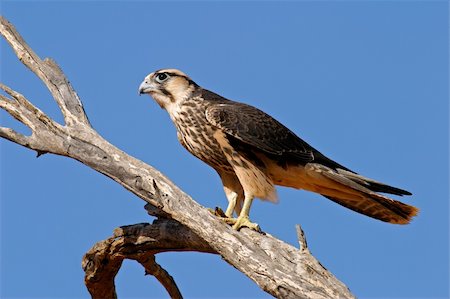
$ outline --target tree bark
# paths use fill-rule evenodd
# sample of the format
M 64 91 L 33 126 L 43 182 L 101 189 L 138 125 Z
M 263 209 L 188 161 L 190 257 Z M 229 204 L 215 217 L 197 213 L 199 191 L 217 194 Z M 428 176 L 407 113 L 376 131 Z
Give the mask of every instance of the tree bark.
M 29 137 L 8 128 L 0 127 L 0 136 L 30 149 L 37 151 L 38 155 L 49 153 L 70 157 L 103 174 L 117 182 L 153 207 L 153 212 L 168 219 L 152 225 L 136 225 L 116 231 L 114 237 L 96 244 L 86 255 L 83 261 L 83 266 L 86 272 L 86 285 L 94 298 L 106 297 L 115 298 L 114 278 L 124 258 L 136 259 L 151 273 L 161 281 L 173 298 L 182 297 L 173 280 L 154 260 L 154 255 L 159 252 L 170 250 L 190 250 L 220 254 L 224 260 L 249 277 L 265 291 L 278 298 L 354 298 L 348 288 L 323 267 L 309 252 L 303 234 L 299 234 L 302 246 L 300 250 L 267 234 L 262 234 L 245 228 L 238 232 L 221 221 L 180 189 L 161 173 L 152 167 L 120 150 L 99 135 L 91 126 L 78 96 L 57 64 L 50 59 L 41 60 L 7 20 L 1 16 L 0 32 L 13 49 L 21 62 L 40 78 L 47 87 L 61 110 L 64 118 L 64 125 L 57 123 L 36 107 L 21 94 L 2 84 L 0 88 L 9 96 L 0 95 L 0 107 L 31 129 L 32 133 Z M 170 226 L 174 233 L 185 237 L 174 240 L 163 234 L 152 235 L 152 231 L 161 231 L 162 225 Z M 108 266 L 101 269 L 98 264 L 99 257 L 111 261 Z M 102 293 L 95 293 L 99 288 L 98 282 L 104 287 Z M 139 242 L 143 238 L 150 241 L 143 245 Z M 146 252 L 140 253 L 143 247 Z M 95 281 L 99 277 L 106 278 Z
M 147 204 L 146 208 L 151 215 L 160 217 L 151 224 L 144 223 L 120 227 L 114 230 L 113 236 L 94 245 L 83 257 L 82 266 L 85 272 L 85 283 L 92 298 L 117 298 L 115 291 L 114 279 L 120 268 L 121 264 L 124 259 L 130 259 L 138 261 L 145 269 L 146 273 L 155 276 L 158 281 L 164 286 L 171 298 L 183 298 L 174 280 L 161 266 L 156 263 L 155 257 L 156 253 L 172 251 L 192 251 L 208 253 L 216 253 L 210 246 L 185 226 L 172 219 L 168 219 L 152 206 Z

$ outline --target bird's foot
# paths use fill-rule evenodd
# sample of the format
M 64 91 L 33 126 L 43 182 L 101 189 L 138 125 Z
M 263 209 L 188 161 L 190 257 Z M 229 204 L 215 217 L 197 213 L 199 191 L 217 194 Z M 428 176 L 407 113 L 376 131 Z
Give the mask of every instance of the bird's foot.
M 243 227 L 246 227 L 258 232 L 261 232 L 260 226 L 256 223 L 254 223 L 250 221 L 248 216 L 240 216 L 236 219 L 233 218 L 234 221 L 233 228 L 234 229 L 238 231 Z
M 215 209 L 209 208 L 208 207 L 209 212 L 218 217 L 219 219 L 227 224 L 231 225 L 235 224 L 237 219 L 232 217 L 228 217 L 220 207 L 216 207 Z
M 212 214 L 216 216 L 222 221 L 229 225 L 232 225 L 235 230 L 239 231 L 242 227 L 246 227 L 258 232 L 261 232 L 260 226 L 256 223 L 253 223 L 250 221 L 248 216 L 240 216 L 237 218 L 230 217 L 226 216 L 226 215 L 220 207 L 216 207 L 215 209 L 208 208 L 208 209 Z
M 236 223 L 237 219 L 232 217 L 228 217 L 219 206 L 214 209 L 208 208 L 208 209 L 212 214 L 216 216 L 222 221 L 226 223 L 226 224 L 233 225 Z
M 219 219 L 229 225 L 233 225 L 237 222 L 237 218 L 230 217 L 224 216 L 223 217 L 219 217 Z
M 248 217 L 241 217 L 235 218 L 229 217 L 223 216 L 225 217 L 219 217 L 219 219 L 229 225 L 232 225 L 233 229 L 239 231 L 242 227 L 246 227 L 258 232 L 262 232 L 258 224 L 254 223 L 251 222 Z

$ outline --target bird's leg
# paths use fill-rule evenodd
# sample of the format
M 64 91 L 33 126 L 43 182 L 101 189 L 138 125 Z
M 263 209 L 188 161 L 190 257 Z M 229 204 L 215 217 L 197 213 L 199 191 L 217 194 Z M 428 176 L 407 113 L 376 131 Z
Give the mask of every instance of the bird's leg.
M 252 202 L 254 197 L 250 195 L 246 194 L 245 195 L 244 204 L 242 210 L 233 226 L 233 229 L 238 230 L 239 230 L 243 227 L 247 227 L 254 230 L 259 232 L 261 231 L 259 225 L 255 223 L 252 223 L 249 219 L 249 214 Z
M 235 192 L 226 192 L 227 198 L 229 202 L 228 206 L 225 212 L 225 214 L 220 208 L 216 208 L 215 213 L 215 215 L 220 217 L 224 222 L 231 225 L 235 224 L 237 219 L 233 217 L 233 212 L 236 206 L 239 195 Z
M 232 193 L 228 198 L 229 203 L 227 208 L 225 212 L 225 216 L 229 218 L 233 218 L 233 212 L 234 212 L 237 201 L 238 195 L 236 192 L 232 192 Z

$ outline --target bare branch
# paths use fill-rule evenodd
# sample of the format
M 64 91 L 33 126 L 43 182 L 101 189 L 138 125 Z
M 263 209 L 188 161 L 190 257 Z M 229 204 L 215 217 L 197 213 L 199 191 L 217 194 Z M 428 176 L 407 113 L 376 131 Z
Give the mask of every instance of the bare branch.
M 172 276 L 163 268 L 156 262 L 155 257 L 156 256 L 152 255 L 143 259 L 139 259 L 138 262 L 144 267 L 146 271 L 146 275 L 153 275 L 163 286 L 169 294 L 170 298 L 175 299 L 181 299 L 183 298 Z
M 182 298 L 181 294 L 172 277 L 159 265 L 155 262 L 155 254 L 163 252 L 174 251 L 194 251 L 214 253 L 214 251 L 202 240 L 187 228 L 175 221 L 167 220 L 158 220 L 151 224 L 138 224 L 119 228 L 115 230 L 112 237 L 97 243 L 85 255 L 83 259 L 82 265 L 85 272 L 85 281 L 89 291 L 93 298 L 116 298 L 115 292 L 114 279 L 124 259 L 130 259 L 135 260 L 142 264 L 146 270 L 146 274 L 152 274 L 165 287 L 171 298 Z
M 20 122 L 25 123 L 26 119 L 24 119 L 22 114 L 18 111 L 18 105 L 14 102 L 2 95 L 0 95 L 0 108 L 4 110 Z
M 54 98 L 61 110 L 67 125 L 72 126 L 79 122 L 89 126 L 89 122 L 83 108 L 82 103 L 63 73 L 56 63 L 49 59 L 42 61 L 39 57 L 26 43 L 11 23 L 8 22 L 4 17 L 0 16 L 0 32 L 4 37 L 13 49 L 21 62 L 26 66 L 42 80 L 52 94 Z
M 304 232 L 299 224 L 296 225 L 297 237 L 299 241 L 300 249 L 301 251 L 305 251 L 309 252 L 309 250 L 306 239 Z
M 146 209 L 148 214 L 155 217 L 162 219 L 171 219 L 171 215 L 165 212 L 161 209 L 151 205 L 152 204 L 146 204 L 144 208 Z
M 2 137 L 37 151 L 39 155 L 46 152 L 51 152 L 56 154 L 65 155 L 67 146 L 62 139 L 69 138 L 67 134 L 67 130 L 62 126 L 50 118 L 43 112 L 26 99 L 23 95 L 15 91 L 9 87 L 1 83 L 0 84 L 0 89 L 6 92 L 12 99 L 0 94 L 0 108 L 4 110 L 17 120 L 30 128 L 32 132 L 31 136 L 27 137 L 14 131 L 13 129 L 7 128 L 2 129 Z M 58 142 L 55 143 L 55 131 L 60 135 Z
M 17 92 L 0 82 L 0 89 L 4 91 L 13 98 L 13 99 L 17 101 L 22 105 L 26 107 L 31 110 L 35 109 L 34 105 L 33 105 L 21 94 Z
M 23 146 L 25 147 L 29 147 L 29 137 L 26 136 L 17 132 L 12 129 L 8 128 L 0 127 L 0 137 L 7 139 L 13 142 Z

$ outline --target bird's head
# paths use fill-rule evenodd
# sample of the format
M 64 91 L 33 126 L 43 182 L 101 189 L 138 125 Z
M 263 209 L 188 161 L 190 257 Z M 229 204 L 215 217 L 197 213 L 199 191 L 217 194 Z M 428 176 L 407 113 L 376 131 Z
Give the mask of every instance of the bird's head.
M 182 72 L 176 69 L 162 69 L 151 73 L 145 77 L 143 82 L 139 85 L 139 94 L 148 94 L 153 97 L 158 104 L 163 108 L 167 110 L 172 106 L 180 103 L 190 97 L 195 90 L 199 87 L 195 82 Z

